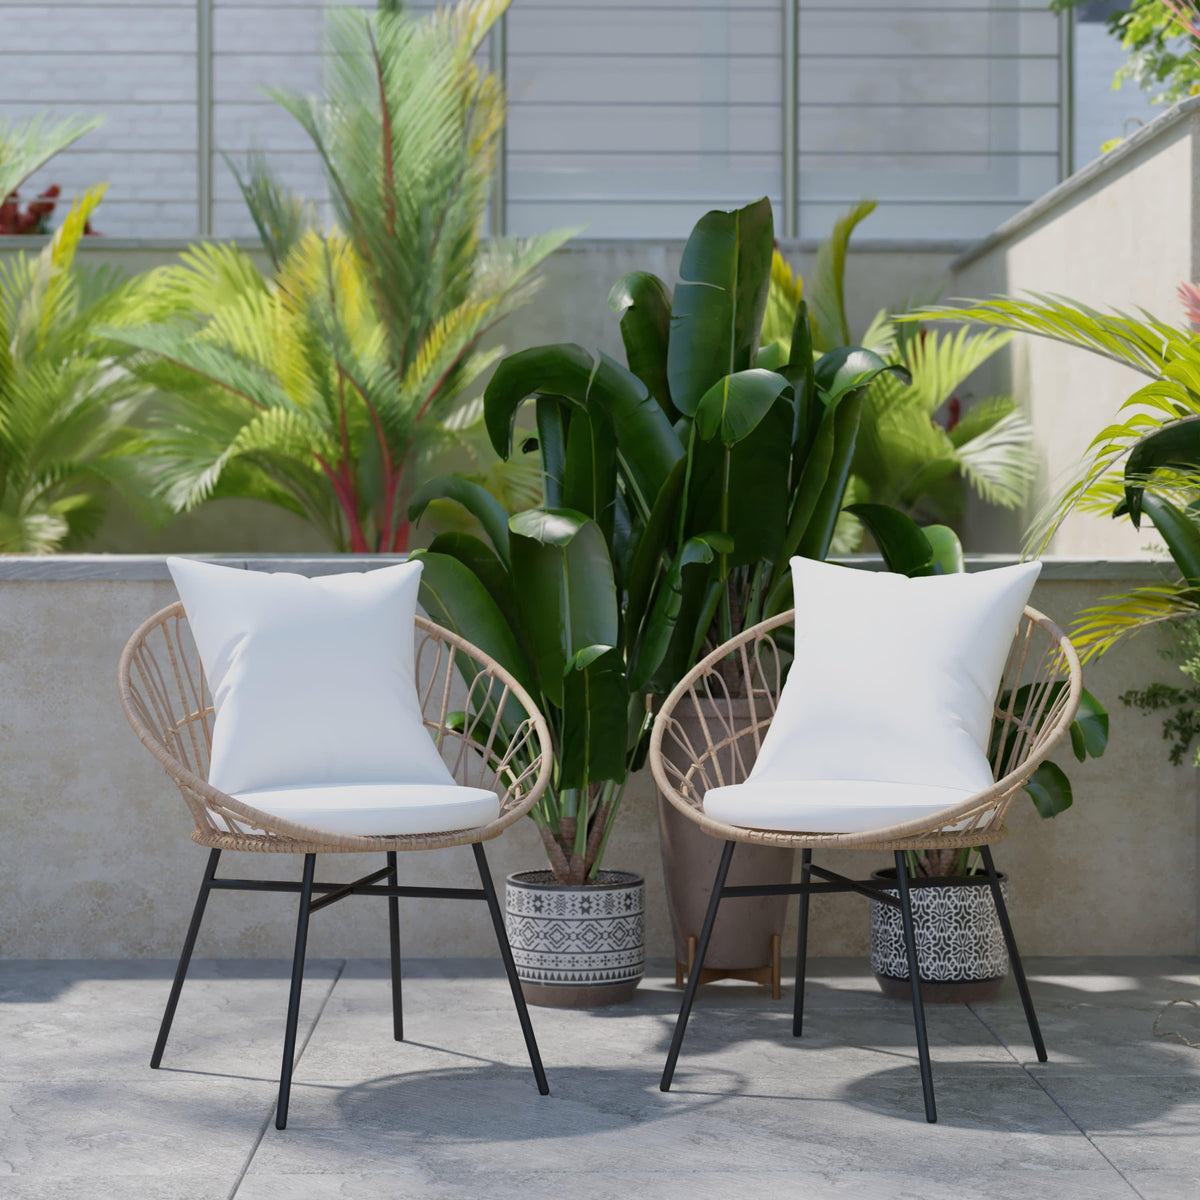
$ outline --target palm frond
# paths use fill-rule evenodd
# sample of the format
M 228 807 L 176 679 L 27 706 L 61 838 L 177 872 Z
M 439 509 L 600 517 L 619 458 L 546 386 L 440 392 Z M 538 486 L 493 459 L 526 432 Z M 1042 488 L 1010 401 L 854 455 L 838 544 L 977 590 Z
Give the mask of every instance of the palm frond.
M 1072 627 L 1071 637 L 1084 662 L 1103 654 L 1123 640 L 1152 626 L 1196 617 L 1197 603 L 1195 595 L 1183 584 L 1161 584 L 1135 588 L 1125 594 L 1105 597 L 1097 604 L 1082 611 Z
M 1013 410 L 968 440 L 960 441 L 956 448 L 959 468 L 978 494 L 985 502 L 1009 509 L 1019 508 L 1028 500 L 1035 474 L 1033 425 L 1022 412 Z
M 48 115 L 42 114 L 20 123 L 0 119 L 0 201 L 16 190 L 43 165 L 89 132 L 103 124 L 103 118 L 72 116 L 54 123 Z
M 1012 334 L 1004 331 L 975 331 L 965 326 L 956 332 L 942 333 L 931 330 L 916 338 L 907 340 L 901 349 L 901 360 L 912 374 L 910 397 L 919 400 L 931 415 L 959 389 L 968 377 L 1011 340 Z

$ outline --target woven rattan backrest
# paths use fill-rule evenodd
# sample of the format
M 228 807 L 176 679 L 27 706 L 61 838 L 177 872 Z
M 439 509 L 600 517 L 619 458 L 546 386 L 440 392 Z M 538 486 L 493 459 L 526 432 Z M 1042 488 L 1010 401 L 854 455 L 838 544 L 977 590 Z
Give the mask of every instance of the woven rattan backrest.
M 501 815 L 522 806 L 534 787 L 544 787 L 549 736 L 542 717 L 516 682 L 490 658 L 459 637 L 418 616 L 415 653 L 416 682 L 423 718 L 457 784 L 494 790 L 501 796 Z M 182 605 L 177 603 L 154 615 L 135 632 L 122 656 L 119 673 L 122 702 L 138 736 L 180 786 L 201 829 L 213 829 L 213 806 L 221 797 L 201 782 L 207 779 L 211 744 L 213 709 L 204 674 Z
M 654 769 L 683 803 L 698 809 L 707 789 L 744 782 L 751 770 L 775 713 L 791 657 L 785 648 L 794 630 L 794 613 L 787 612 L 754 627 L 709 655 L 676 687 L 660 711 L 651 752 Z M 1078 658 L 1066 637 L 1051 620 L 1031 608 L 1024 610 L 995 703 L 996 731 L 992 748 L 994 777 L 999 781 L 1022 771 L 1023 765 L 1039 758 L 1062 737 L 1076 709 L 1081 685 Z M 994 797 L 1006 809 L 1012 789 Z

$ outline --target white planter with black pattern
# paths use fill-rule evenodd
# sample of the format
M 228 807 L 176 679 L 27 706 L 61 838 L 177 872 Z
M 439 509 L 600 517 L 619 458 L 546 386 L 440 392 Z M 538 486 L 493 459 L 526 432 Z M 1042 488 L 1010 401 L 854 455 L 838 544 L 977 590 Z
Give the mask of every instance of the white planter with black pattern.
M 991 890 L 985 881 L 975 887 L 926 879 L 910 889 L 923 998 L 928 1002 L 962 1003 L 995 997 L 1008 970 L 1009 961 Z M 898 999 L 911 999 L 909 972 L 899 908 L 871 900 L 871 967 L 885 995 Z M 872 879 L 882 891 L 897 896 L 895 870 L 874 872 Z M 1001 888 L 1007 905 L 1008 879 L 1001 875 Z
M 558 884 L 548 869 L 513 873 L 506 880 L 506 926 L 516 967 L 528 1003 L 554 1007 L 590 1007 L 621 1002 L 631 998 L 644 971 L 644 882 L 641 876 L 630 872 L 601 870 L 595 883 L 577 886 Z

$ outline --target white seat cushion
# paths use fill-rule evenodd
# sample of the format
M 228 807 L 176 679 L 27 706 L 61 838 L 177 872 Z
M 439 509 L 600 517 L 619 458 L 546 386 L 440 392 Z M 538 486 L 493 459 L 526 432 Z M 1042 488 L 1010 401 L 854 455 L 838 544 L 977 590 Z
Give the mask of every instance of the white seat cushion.
M 365 836 L 391 836 L 441 833 L 484 826 L 499 817 L 499 799 L 492 791 L 454 785 L 398 784 L 366 784 L 275 789 L 241 793 L 234 797 L 251 806 L 288 821 L 335 834 Z
M 861 832 L 931 815 L 989 788 L 994 781 L 987 756 L 995 700 L 1017 625 L 1041 567 L 1036 562 L 975 573 L 913 578 L 794 558 L 792 564 L 796 619 L 794 659 L 769 730 L 745 785 L 711 790 L 704 800 L 706 814 L 739 826 L 798 832 Z
M 733 826 L 796 833 L 852 833 L 884 828 L 926 818 L 969 798 L 973 791 L 917 785 L 840 780 L 813 780 L 788 783 L 750 782 L 708 790 L 702 806 L 708 817 Z
M 277 789 L 353 784 L 415 784 L 451 786 L 455 783 L 422 719 L 414 668 L 415 611 L 421 572 L 420 562 L 314 578 L 229 568 L 193 560 L 170 558 L 167 562 L 180 595 L 212 693 L 215 712 L 209 778 L 212 786 L 230 795 Z

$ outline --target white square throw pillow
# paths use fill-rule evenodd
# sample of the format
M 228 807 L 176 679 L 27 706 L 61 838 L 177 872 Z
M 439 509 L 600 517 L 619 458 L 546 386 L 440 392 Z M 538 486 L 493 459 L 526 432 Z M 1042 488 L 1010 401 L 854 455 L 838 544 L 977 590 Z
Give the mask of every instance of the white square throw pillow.
M 796 616 L 794 661 L 757 761 L 744 784 L 708 791 L 704 811 L 731 824 L 803 831 L 849 831 L 882 827 L 947 808 L 991 786 L 993 778 L 987 755 L 995 700 L 1020 618 L 1041 568 L 1037 562 L 979 572 L 914 578 L 794 558 L 792 563 Z
M 209 783 L 230 796 L 263 790 L 353 784 L 454 784 L 422 719 L 414 678 L 414 620 L 421 570 L 420 562 L 316 578 L 227 568 L 189 559 L 171 558 L 167 562 L 187 615 L 212 693 L 215 713 Z

